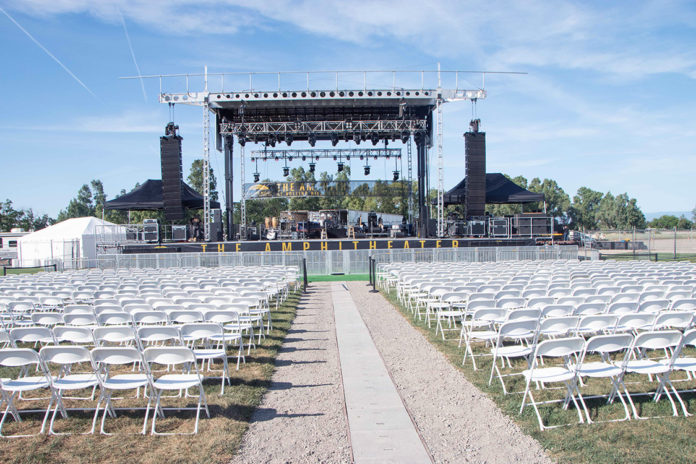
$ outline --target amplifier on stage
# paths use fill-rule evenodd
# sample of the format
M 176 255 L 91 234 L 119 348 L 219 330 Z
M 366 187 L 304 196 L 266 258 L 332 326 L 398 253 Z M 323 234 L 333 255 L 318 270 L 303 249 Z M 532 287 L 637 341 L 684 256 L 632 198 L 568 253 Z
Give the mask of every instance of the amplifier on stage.
M 489 235 L 492 237 L 508 237 L 508 220 L 504 218 L 491 218 L 489 221 Z
M 186 241 L 188 237 L 187 238 L 188 232 L 188 227 L 185 225 L 172 225 L 172 241 Z
M 157 219 L 143 219 L 144 233 L 144 242 L 159 242 L 159 224 Z

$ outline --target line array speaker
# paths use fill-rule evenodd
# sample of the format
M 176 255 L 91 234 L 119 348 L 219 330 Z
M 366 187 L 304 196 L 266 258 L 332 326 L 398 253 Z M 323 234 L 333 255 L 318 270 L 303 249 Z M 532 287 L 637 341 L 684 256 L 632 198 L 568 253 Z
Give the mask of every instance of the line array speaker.
M 485 132 L 467 132 L 464 134 L 465 142 L 465 158 L 466 172 L 465 205 L 467 218 L 475 216 L 483 216 L 485 213 L 486 191 L 486 157 L 485 136 Z
M 160 138 L 161 161 L 162 183 L 163 203 L 165 212 L 165 216 L 168 221 L 179 220 L 184 219 L 184 211 L 182 203 L 182 184 L 183 180 L 182 175 L 182 137 L 175 135 L 167 135 Z

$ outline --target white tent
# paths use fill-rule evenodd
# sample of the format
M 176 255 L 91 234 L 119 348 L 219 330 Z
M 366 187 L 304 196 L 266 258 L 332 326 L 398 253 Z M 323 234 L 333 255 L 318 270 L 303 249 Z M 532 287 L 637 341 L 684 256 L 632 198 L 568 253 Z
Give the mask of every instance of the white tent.
M 112 243 L 125 241 L 126 236 L 124 227 L 93 217 L 83 217 L 66 220 L 46 228 L 21 237 L 18 241 L 18 260 L 20 266 L 38 266 L 58 263 L 66 268 L 85 267 L 93 267 L 96 263 L 97 243 Z

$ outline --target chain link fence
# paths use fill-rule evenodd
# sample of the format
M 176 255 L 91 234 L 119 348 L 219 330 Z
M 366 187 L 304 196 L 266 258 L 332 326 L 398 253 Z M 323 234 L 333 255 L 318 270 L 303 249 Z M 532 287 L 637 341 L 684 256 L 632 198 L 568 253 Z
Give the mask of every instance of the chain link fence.
M 601 255 L 605 257 L 625 257 L 634 256 L 638 259 L 666 260 L 683 259 L 696 260 L 696 229 L 674 229 L 643 229 L 621 230 L 602 230 L 585 232 L 585 236 L 589 238 L 591 248 L 599 250 Z

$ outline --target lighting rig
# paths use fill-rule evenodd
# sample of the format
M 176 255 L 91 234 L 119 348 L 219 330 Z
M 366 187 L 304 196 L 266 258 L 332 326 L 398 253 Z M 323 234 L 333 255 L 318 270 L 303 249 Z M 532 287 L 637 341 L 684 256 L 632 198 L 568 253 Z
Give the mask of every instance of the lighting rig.
M 396 181 L 400 178 L 400 172 L 398 168 L 398 160 L 402 159 L 401 149 L 367 149 L 317 149 L 295 150 L 270 150 L 266 149 L 257 151 L 252 151 L 250 157 L 250 161 L 255 163 L 256 167 L 256 171 L 254 174 L 254 182 L 259 182 L 258 167 L 258 161 L 284 161 L 283 176 L 286 177 L 289 175 L 289 168 L 288 163 L 298 159 L 304 162 L 309 161 L 309 172 L 315 173 L 316 169 L 316 161 L 323 159 L 331 159 L 337 162 L 337 171 L 342 172 L 346 166 L 344 161 L 350 161 L 351 157 L 360 159 L 365 161 L 364 172 L 366 176 L 370 174 L 371 170 L 369 163 L 370 156 L 375 160 L 382 158 L 388 159 L 395 158 L 395 169 L 393 172 L 393 180 Z

